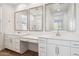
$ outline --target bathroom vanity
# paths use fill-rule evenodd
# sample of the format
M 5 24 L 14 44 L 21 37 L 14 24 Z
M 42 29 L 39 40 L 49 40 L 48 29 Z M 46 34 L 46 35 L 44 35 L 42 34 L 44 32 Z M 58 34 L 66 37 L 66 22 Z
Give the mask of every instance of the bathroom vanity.
M 38 45 L 39 51 L 39 55 L 42 56 L 79 56 L 79 42 L 78 35 L 74 36 L 76 35 L 73 36 L 72 33 L 67 33 L 66 37 L 65 35 L 64 37 L 65 34 L 60 36 L 52 36 L 54 35 L 51 36 L 47 35 L 49 36 L 44 36 L 40 37 L 38 43 L 39 41 Z M 75 39 L 75 40 L 74 41 L 74 39 Z
M 41 36 L 37 35 L 39 36 L 35 35 L 37 36 L 30 34 L 32 35 L 26 35 L 28 36 L 22 35 L 24 36 L 20 35 L 15 35 L 9 34 L 5 34 L 5 48 L 6 48 L 19 53 L 21 54 L 28 50 L 28 42 L 32 43 L 36 43 L 38 45 L 37 49 L 38 47 L 38 52 L 39 56 L 79 56 L 79 38 L 78 40 L 79 36 L 78 38 L 79 34 L 75 34 L 75 32 L 73 36 L 71 31 L 70 33 L 68 32 L 64 32 L 60 34 L 62 35 L 61 36 L 57 36 L 53 34 L 54 35 L 39 35 Z
M 34 43 L 38 43 L 38 37 L 34 37 L 30 35 L 28 36 L 23 35 L 22 37 L 22 35 L 10 34 L 5 34 L 4 38 L 5 40 L 5 48 L 6 48 L 19 53 L 21 54 L 25 52 L 27 49 L 28 51 L 28 42 Z

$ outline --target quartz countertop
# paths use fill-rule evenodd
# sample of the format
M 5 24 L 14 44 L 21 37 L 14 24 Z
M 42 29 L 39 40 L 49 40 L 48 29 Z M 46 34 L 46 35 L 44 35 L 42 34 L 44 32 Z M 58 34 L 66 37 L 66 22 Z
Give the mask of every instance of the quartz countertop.
M 38 36 L 28 35 L 23 35 L 25 36 L 21 36 L 21 38 L 28 39 L 26 38 L 33 39 L 38 39 L 39 37 Z
M 71 32 L 62 32 L 61 31 L 60 36 L 56 36 L 56 33 L 51 32 L 53 33 L 49 33 L 37 34 L 8 34 L 11 35 L 17 35 L 21 37 L 21 38 L 28 39 L 26 38 L 33 39 L 39 39 L 40 37 L 45 38 L 51 39 L 55 39 L 60 40 L 58 39 L 64 40 L 68 40 L 79 41 L 79 33 Z
M 58 36 L 54 35 L 46 35 L 38 36 L 42 38 L 52 39 L 56 39 L 59 40 L 57 39 L 65 40 L 78 41 L 79 41 L 79 34 L 75 33 L 62 33 Z

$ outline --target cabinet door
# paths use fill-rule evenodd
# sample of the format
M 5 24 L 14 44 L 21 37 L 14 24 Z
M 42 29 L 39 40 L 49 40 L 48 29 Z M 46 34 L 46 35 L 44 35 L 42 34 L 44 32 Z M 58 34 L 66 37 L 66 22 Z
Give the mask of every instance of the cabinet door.
M 56 45 L 52 45 L 54 44 L 50 45 L 47 45 L 47 56 L 56 56 L 56 47 L 57 49 Z
M 8 38 L 9 39 L 5 39 L 5 44 L 6 48 L 11 49 L 12 49 L 12 39 Z
M 47 56 L 70 56 L 70 47 L 62 46 L 60 46 L 52 44 L 51 45 L 47 45 Z
M 64 46 L 58 46 L 58 51 L 59 49 L 58 54 L 60 56 L 70 56 L 70 47 Z
M 12 50 L 18 52 L 20 52 L 20 43 L 19 39 L 15 38 L 13 38 L 12 41 Z

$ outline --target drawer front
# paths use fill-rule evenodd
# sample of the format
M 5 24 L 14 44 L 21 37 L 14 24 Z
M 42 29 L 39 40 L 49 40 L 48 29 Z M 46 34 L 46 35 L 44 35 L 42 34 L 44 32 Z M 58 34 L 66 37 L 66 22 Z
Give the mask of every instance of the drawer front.
M 46 56 L 46 53 L 41 52 L 40 51 L 39 56 Z
M 38 41 L 39 45 L 38 43 L 39 47 L 46 47 L 46 39 L 39 39 Z
M 52 39 L 48 39 L 47 42 L 47 44 L 55 44 L 59 45 L 70 46 L 70 41 L 58 40 L 53 39 L 55 40 Z
M 38 43 L 38 40 L 36 39 L 21 39 L 21 41 L 31 42 L 36 43 Z
M 30 40 L 26 39 L 21 39 L 21 41 L 25 41 L 28 42 Z
M 37 43 L 39 42 L 35 39 L 29 39 L 28 38 L 29 42 Z
M 79 48 L 79 42 L 75 41 L 71 41 L 71 47 Z
M 39 39 L 38 42 L 39 54 L 39 56 L 46 56 L 46 39 Z
M 5 35 L 5 38 L 19 38 L 19 36 L 11 35 Z
M 71 48 L 71 56 L 79 56 L 79 48 Z
M 44 44 L 41 43 L 37 45 L 39 45 L 39 47 L 46 47 L 46 44 L 42 43 Z
M 48 39 L 40 38 L 39 38 L 38 42 L 41 43 L 46 43 L 46 40 Z
M 46 42 L 42 43 L 39 42 L 38 45 L 39 48 L 46 48 Z

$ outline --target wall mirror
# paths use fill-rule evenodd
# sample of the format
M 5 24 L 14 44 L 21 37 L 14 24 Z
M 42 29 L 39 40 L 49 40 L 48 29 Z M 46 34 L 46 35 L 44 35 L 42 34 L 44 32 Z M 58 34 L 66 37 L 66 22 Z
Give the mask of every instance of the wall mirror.
M 46 31 L 54 31 L 58 30 L 71 31 L 75 31 L 75 19 L 74 14 L 75 16 L 75 11 L 74 7 L 75 7 L 73 3 L 67 4 L 69 3 L 56 3 L 52 4 L 46 4 L 45 8 L 46 12 L 45 11 L 46 15 Z
M 29 22 L 30 26 L 30 31 L 42 31 L 43 29 L 43 20 L 42 22 L 43 18 L 42 20 L 43 16 L 43 7 L 41 6 L 32 8 L 29 10 L 30 14 L 30 18 Z
M 17 30 L 21 31 L 19 30 L 23 31 L 27 30 L 27 25 L 28 15 L 28 11 L 27 10 L 23 10 L 23 11 L 16 12 L 15 15 L 15 20 L 14 21 L 15 25 L 14 23 L 15 27 L 14 25 L 15 30 Z

